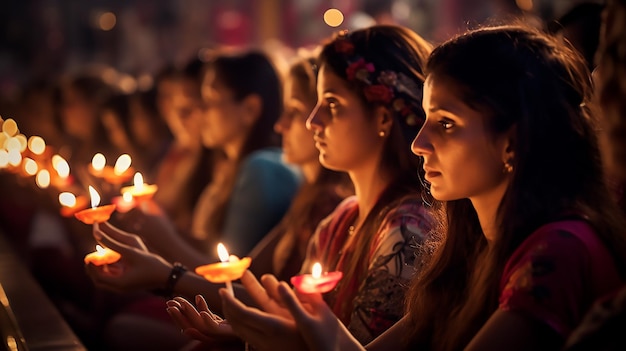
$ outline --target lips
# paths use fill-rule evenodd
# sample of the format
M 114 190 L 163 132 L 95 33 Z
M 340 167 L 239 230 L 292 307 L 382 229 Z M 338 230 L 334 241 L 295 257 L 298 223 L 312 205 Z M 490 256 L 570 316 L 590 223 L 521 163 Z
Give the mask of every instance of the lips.
M 433 169 L 428 167 L 424 167 L 425 174 L 425 178 L 430 179 L 434 178 L 435 177 L 441 176 L 441 172 L 436 171 Z

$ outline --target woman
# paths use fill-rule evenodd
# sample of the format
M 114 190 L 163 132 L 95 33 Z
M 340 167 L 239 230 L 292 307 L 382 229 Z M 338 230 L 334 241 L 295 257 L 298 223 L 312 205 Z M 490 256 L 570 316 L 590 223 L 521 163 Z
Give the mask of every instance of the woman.
M 590 75 L 582 59 L 568 47 L 537 31 L 517 26 L 502 26 L 471 31 L 446 42 L 434 50 L 428 61 L 423 105 L 427 115 L 426 122 L 413 143 L 413 151 L 424 158 L 424 168 L 432 196 L 445 202 L 441 209 L 445 240 L 423 272 L 415 281 L 408 299 L 408 315 L 366 349 L 455 349 L 555 349 L 560 347 L 595 299 L 620 286 L 626 272 L 626 243 L 621 219 L 604 183 L 598 147 L 589 107 L 591 91 Z M 299 334 L 310 349 L 329 350 L 338 345 L 343 350 L 362 349 L 330 314 L 317 296 L 309 296 L 314 308 L 304 309 L 293 293 L 284 285 L 271 287 L 272 296 L 284 299 L 295 319 Z M 272 335 L 259 339 L 251 332 L 250 323 L 261 326 L 281 323 L 283 330 L 293 330 L 292 323 L 244 306 L 226 294 L 222 294 L 225 314 L 235 330 L 244 335 L 256 346 L 266 346 Z
M 326 271 L 342 271 L 344 276 L 336 288 L 325 297 L 335 314 L 349 329 L 361 343 L 367 343 L 384 331 L 401 317 L 406 285 L 414 274 L 414 261 L 421 261 L 422 257 L 414 254 L 414 247 L 426 241 L 429 237 L 431 222 L 423 206 L 423 194 L 416 174 L 420 160 L 409 152 L 409 145 L 420 126 L 423 116 L 419 94 L 414 94 L 421 89 L 422 79 L 421 68 L 431 46 L 409 29 L 393 26 L 375 26 L 348 34 L 344 31 L 324 46 L 319 57 L 318 102 L 308 121 L 308 126 L 315 134 L 316 146 L 320 152 L 319 161 L 327 168 L 348 172 L 354 185 L 356 195 L 343 201 L 332 214 L 321 223 L 312 239 L 301 272 L 310 273 L 313 262 L 320 262 Z M 202 327 L 207 331 L 212 324 L 208 323 Z M 275 342 L 283 343 L 286 339 L 276 338 Z

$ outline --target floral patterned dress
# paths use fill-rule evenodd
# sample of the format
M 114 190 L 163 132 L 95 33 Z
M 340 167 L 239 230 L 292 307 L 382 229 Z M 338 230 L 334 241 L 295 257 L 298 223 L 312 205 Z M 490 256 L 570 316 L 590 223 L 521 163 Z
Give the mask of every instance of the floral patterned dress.
M 432 227 L 431 220 L 422 203 L 422 198 L 418 195 L 405 198 L 397 207 L 387 209 L 381 216 L 383 219 L 370 245 L 368 254 L 364 256 L 360 262 L 367 271 L 365 278 L 344 276 L 342 283 L 348 285 L 347 293 L 338 294 L 337 289 L 324 296 L 328 304 L 361 344 L 366 344 L 386 330 L 403 316 L 404 298 L 408 283 L 415 273 L 416 247 L 426 240 Z M 344 247 L 351 235 L 368 235 L 364 233 L 351 233 L 350 227 L 359 213 L 357 199 L 353 196 L 344 200 L 331 215 L 321 222 L 309 245 L 307 256 L 302 268 L 302 273 L 309 273 L 314 262 L 320 262 L 326 271 L 344 271 L 344 265 L 352 253 L 349 246 Z M 339 307 L 344 301 L 352 301 L 352 311 L 349 316 L 342 316 Z

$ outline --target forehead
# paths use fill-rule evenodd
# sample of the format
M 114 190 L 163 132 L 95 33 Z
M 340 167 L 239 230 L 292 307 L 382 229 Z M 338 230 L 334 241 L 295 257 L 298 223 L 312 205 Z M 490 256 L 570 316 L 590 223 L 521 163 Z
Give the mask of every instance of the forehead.
M 337 93 L 349 93 L 351 92 L 346 81 L 338 75 L 331 69 L 325 64 L 320 67 L 318 75 L 318 91 L 322 90 L 323 93 L 326 90 L 331 90 Z

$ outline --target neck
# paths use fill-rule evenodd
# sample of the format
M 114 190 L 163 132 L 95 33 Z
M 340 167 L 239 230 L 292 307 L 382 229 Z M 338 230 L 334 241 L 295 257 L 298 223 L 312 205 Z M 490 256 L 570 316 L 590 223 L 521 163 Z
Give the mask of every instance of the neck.
M 241 136 L 241 137 L 234 140 L 227 144 L 223 147 L 224 154 L 225 154 L 227 159 L 233 161 L 238 159 L 239 158 L 242 151 L 245 140 L 245 136 Z
M 312 161 L 299 165 L 306 183 L 311 184 L 315 182 L 319 175 L 321 171 L 321 166 L 317 158 Z
M 479 196 L 470 198 L 471 201 L 476 211 L 483 233 L 490 244 L 496 238 L 498 227 L 497 229 L 498 223 L 497 219 L 498 211 L 500 205 L 508 184 L 506 181 L 500 184 L 490 192 Z
M 359 227 L 365 219 L 368 214 L 375 205 L 380 195 L 387 187 L 391 181 L 391 175 L 387 172 L 378 168 L 367 169 L 356 171 L 348 171 L 349 175 L 354 185 L 355 190 L 355 194 L 358 200 L 359 214 L 355 222 L 355 227 Z

